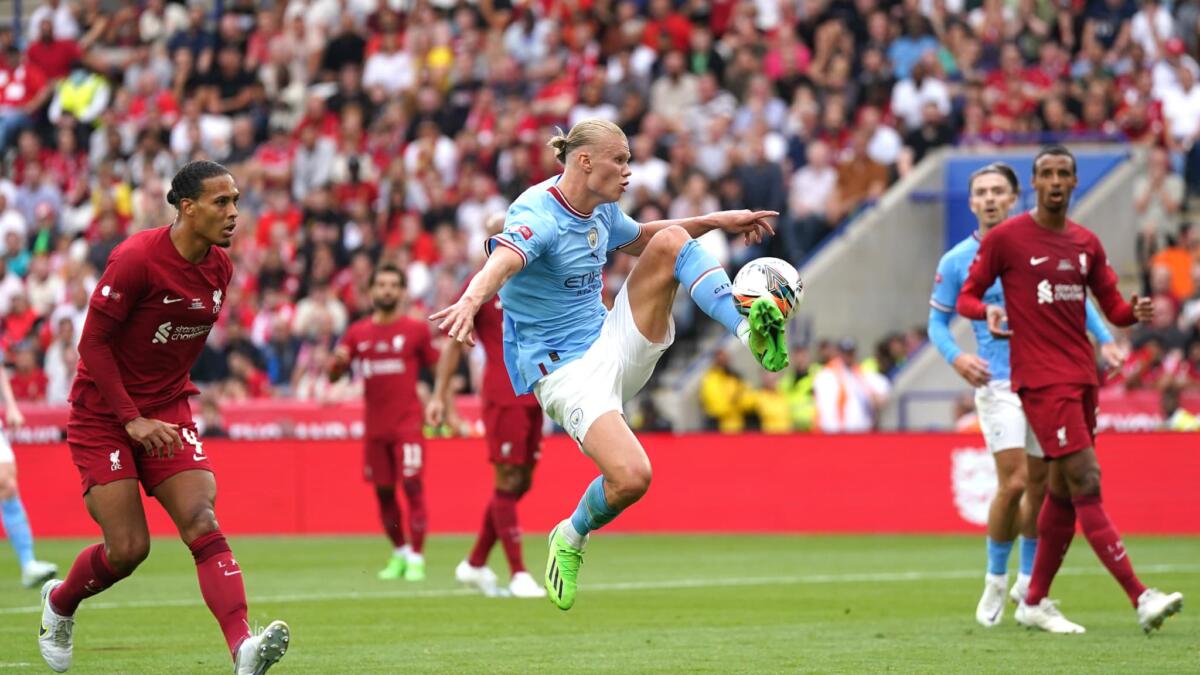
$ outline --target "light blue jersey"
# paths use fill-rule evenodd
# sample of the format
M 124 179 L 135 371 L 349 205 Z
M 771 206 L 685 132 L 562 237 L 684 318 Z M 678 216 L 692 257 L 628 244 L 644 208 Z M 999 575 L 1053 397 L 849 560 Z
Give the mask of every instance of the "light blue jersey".
M 562 176 L 555 176 L 524 191 L 507 211 L 504 230 L 485 243 L 489 255 L 498 246 L 506 246 L 520 255 L 525 266 L 498 291 L 504 308 L 504 360 L 516 394 L 529 393 L 538 380 L 583 355 L 599 335 L 608 312 L 600 300 L 607 252 L 633 243 L 642 234 L 640 225 L 621 211 L 615 202 L 600 205 L 590 214 L 584 214 L 572 207 L 555 185 Z
M 977 230 L 943 255 L 937 269 L 930 304 L 933 308 L 929 320 L 928 331 L 930 339 L 948 362 L 952 362 L 962 351 L 955 343 L 949 331 L 949 323 L 956 312 L 955 307 L 960 290 L 966 279 L 981 242 Z M 986 361 L 994 381 L 1011 379 L 1009 340 L 994 338 L 988 330 L 987 321 L 971 321 L 978 347 L 978 355 Z M 1112 342 L 1113 338 L 1090 300 L 1086 304 L 1087 328 L 1102 345 Z M 999 279 L 984 293 L 983 302 L 988 305 L 1004 306 L 1003 290 Z

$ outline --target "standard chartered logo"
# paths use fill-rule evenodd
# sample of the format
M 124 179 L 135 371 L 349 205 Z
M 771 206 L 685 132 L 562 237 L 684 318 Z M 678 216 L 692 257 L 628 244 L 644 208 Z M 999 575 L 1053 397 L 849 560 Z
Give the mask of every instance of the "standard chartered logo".
M 161 323 L 156 329 L 152 344 L 165 344 L 171 341 L 184 341 L 202 338 L 210 332 L 212 327 L 211 325 L 188 326 L 175 326 L 170 321 Z
M 1037 288 L 1038 304 L 1048 304 L 1054 301 L 1053 291 L 1050 281 L 1044 279 L 1038 284 Z
M 172 328 L 172 322 L 164 322 L 157 327 L 155 335 L 152 341 L 152 344 L 166 344 L 169 338 L 170 332 Z

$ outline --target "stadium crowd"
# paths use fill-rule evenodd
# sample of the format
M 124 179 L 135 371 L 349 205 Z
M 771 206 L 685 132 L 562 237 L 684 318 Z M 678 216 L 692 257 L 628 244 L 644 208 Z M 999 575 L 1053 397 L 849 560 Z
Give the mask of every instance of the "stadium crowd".
M 766 252 L 800 263 L 840 223 L 869 204 L 932 149 L 949 144 L 988 146 L 1045 138 L 1124 141 L 1158 147 L 1138 203 L 1146 280 L 1173 312 L 1159 327 L 1175 326 L 1192 373 L 1200 372 L 1199 251 L 1179 222 L 1188 195 L 1200 194 L 1199 2 L 1097 0 L 1058 2 L 686 0 L 538 0 L 532 3 L 371 0 L 42 1 L 17 25 L 0 30 L 0 317 L 19 399 L 64 402 L 77 358 L 75 350 L 90 292 L 111 250 L 131 232 L 172 222 L 163 184 L 186 161 L 208 157 L 232 168 L 242 192 L 234 286 L 193 378 L 223 400 L 277 396 L 334 399 L 358 394 L 352 384 L 330 385 L 322 375 L 332 345 L 350 321 L 368 311 L 367 280 L 374 263 L 388 259 L 406 269 L 413 315 L 447 304 L 482 258 L 483 219 L 559 168 L 545 141 L 557 127 L 595 116 L 616 121 L 631 139 L 633 177 L 622 207 L 639 220 L 696 215 L 722 207 L 779 210 L 779 236 L 762 249 L 710 233 L 703 244 L 731 268 Z M 852 353 L 833 344 L 817 362 L 860 372 Z M 610 292 L 619 287 L 633 261 L 617 255 L 605 277 Z M 695 311 L 681 300 L 677 315 L 682 340 L 696 333 Z M 754 404 L 765 428 L 773 403 L 758 395 Z M 899 348 L 876 350 L 894 362 L 909 354 L 903 336 Z M 1146 382 L 1156 370 L 1126 373 L 1127 383 Z

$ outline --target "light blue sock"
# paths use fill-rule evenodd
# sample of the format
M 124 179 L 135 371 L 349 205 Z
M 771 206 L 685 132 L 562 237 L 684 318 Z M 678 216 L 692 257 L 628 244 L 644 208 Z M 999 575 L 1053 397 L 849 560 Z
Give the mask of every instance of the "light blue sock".
M 1033 570 L 1038 540 L 1037 538 L 1027 538 L 1022 536 L 1018 538 L 1020 543 L 1019 556 L 1019 573 L 1023 575 L 1031 575 Z
M 14 496 L 0 503 L 0 516 L 7 536 L 15 550 L 19 561 L 22 567 L 34 561 L 33 538 L 27 516 L 19 495 Z
M 744 320 L 732 296 L 732 284 L 727 272 L 695 239 L 684 244 L 677 257 L 674 270 L 674 277 L 691 296 L 696 304 L 708 315 L 724 325 L 731 334 L 738 336 L 738 329 Z
M 608 504 L 604 491 L 603 485 L 604 481 L 603 476 L 599 476 L 589 485 L 571 518 L 571 525 L 580 536 L 586 536 L 590 531 L 598 529 L 612 521 L 621 512 Z
M 1014 541 L 999 542 L 994 541 L 987 537 L 988 573 L 995 575 L 1007 574 L 1008 563 Z

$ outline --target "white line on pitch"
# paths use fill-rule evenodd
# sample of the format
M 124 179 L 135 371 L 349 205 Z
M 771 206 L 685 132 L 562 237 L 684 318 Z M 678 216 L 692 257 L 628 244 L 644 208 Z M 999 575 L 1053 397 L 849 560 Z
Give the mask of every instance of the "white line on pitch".
M 776 585 L 911 582 L 970 579 L 980 576 L 979 570 L 949 570 L 938 572 L 918 572 L 823 574 L 784 576 L 685 579 L 586 584 L 580 589 L 588 593 L 639 590 L 665 590 L 685 588 L 707 588 Z M 479 592 L 472 589 L 459 588 L 399 591 L 344 591 L 346 592 L 250 596 L 251 605 L 349 600 L 383 600 L 460 597 L 479 597 Z M 90 610 L 107 609 L 184 607 L 204 605 L 203 601 L 198 597 L 183 599 L 164 599 L 111 602 L 90 602 L 83 606 Z M 1200 573 L 1200 565 L 1190 564 L 1139 565 L 1138 573 Z M 1060 569 L 1058 576 L 1099 576 L 1107 574 L 1107 570 L 1097 567 L 1073 568 Z M 40 606 L 0 608 L 0 615 L 37 613 L 41 611 Z

